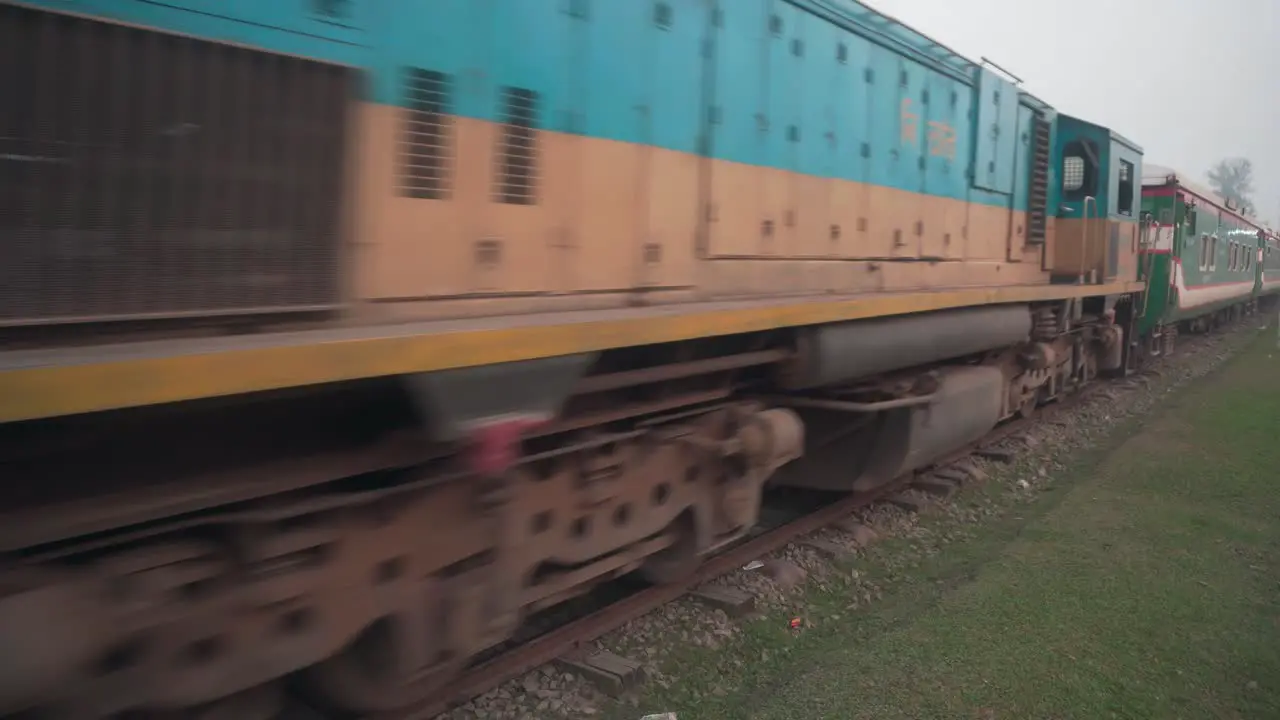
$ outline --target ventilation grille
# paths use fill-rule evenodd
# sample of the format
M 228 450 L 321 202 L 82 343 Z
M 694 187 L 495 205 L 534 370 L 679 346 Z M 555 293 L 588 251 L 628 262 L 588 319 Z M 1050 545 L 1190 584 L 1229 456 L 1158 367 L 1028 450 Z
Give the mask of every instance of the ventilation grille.
M 499 149 L 497 183 L 495 190 L 495 201 L 508 204 L 531 205 L 536 204 L 537 159 L 536 146 L 537 94 L 529 90 L 517 88 L 505 88 L 503 94 L 503 119 L 504 123 Z
M 6 88 L 0 108 L 0 325 L 313 310 L 339 302 L 338 232 L 347 103 L 352 79 L 347 69 L 192 39 L 0 4 L 0 87 Z
M 1046 219 L 1049 185 L 1049 172 L 1051 160 L 1050 124 L 1037 114 L 1033 119 L 1030 182 L 1028 200 L 1028 233 L 1027 242 L 1032 243 L 1043 243 L 1046 238 Z
M 410 197 L 428 199 L 444 199 L 448 197 L 450 161 L 450 77 L 442 73 L 414 68 L 407 68 L 405 75 L 406 108 L 404 118 L 404 141 L 402 193 Z

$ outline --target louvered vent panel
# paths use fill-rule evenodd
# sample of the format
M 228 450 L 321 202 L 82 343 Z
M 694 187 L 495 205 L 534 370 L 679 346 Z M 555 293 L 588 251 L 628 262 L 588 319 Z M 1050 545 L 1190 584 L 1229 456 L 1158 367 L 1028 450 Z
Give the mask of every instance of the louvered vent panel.
M 405 106 L 403 117 L 402 162 L 402 195 L 423 199 L 446 199 L 449 193 L 452 125 L 450 111 L 451 91 L 450 78 L 443 73 L 415 68 L 405 70 Z
M 347 108 L 353 80 L 350 69 L 140 29 L 0 4 L 0 148 L 0 325 L 313 310 L 339 302 L 339 226 Z
M 1033 118 L 1030 188 L 1028 198 L 1028 243 L 1042 243 L 1046 240 L 1047 224 L 1048 185 L 1051 156 L 1051 136 L 1049 123 L 1038 115 Z
M 502 96 L 503 126 L 500 142 L 495 192 L 495 201 L 508 204 L 533 205 L 537 202 L 538 159 L 537 154 L 537 93 L 526 89 L 508 87 L 504 89 Z

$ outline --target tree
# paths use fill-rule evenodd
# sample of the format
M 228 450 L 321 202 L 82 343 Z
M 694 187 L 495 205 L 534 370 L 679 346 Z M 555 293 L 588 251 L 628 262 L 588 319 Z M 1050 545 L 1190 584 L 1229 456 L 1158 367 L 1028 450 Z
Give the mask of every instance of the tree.
M 1242 213 L 1249 216 L 1255 215 L 1255 207 L 1252 200 L 1253 186 L 1253 170 L 1251 161 L 1246 158 L 1228 158 L 1218 162 L 1208 173 L 1209 182 L 1216 192 L 1237 204 Z

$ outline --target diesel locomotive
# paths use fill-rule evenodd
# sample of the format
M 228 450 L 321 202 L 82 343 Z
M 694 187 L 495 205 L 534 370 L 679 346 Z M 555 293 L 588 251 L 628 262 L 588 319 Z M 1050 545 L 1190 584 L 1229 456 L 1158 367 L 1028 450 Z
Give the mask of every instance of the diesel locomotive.
M 0 714 L 38 708 L 85 717 L 190 709 L 238 712 L 286 684 L 341 712 L 371 713 L 405 707 L 443 684 L 536 612 L 627 572 L 670 582 L 754 526 L 768 484 L 846 491 L 873 489 L 1106 372 L 1126 373 L 1194 312 L 1196 289 L 1230 266 L 1232 295 L 1212 289 L 1213 303 L 1246 304 L 1269 286 L 1254 248 L 1224 211 L 1211 232 L 1203 193 L 1187 226 L 1183 187 L 1145 188 L 1141 147 L 1105 126 L 1056 111 L 1000 67 L 974 61 L 855 0 L 1 0 L 0 13 L 0 423 Z M 1217 259 L 1191 272 L 1198 248 L 1177 238 L 1177 275 L 1169 275 L 1169 227 L 1191 227 L 1175 238 L 1218 232 Z

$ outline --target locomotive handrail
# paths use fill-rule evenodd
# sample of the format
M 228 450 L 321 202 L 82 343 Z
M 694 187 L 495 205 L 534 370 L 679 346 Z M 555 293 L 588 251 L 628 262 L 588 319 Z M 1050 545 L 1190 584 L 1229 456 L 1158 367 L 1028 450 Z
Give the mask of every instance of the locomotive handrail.
M 798 407 L 860 413 L 871 413 L 930 404 L 936 401 L 938 397 L 937 392 L 925 395 L 912 396 L 883 401 L 863 402 L 800 397 L 779 396 L 767 398 L 769 401 L 777 404 Z
M 1018 85 L 1023 84 L 1023 79 L 986 57 L 981 55 L 981 61 L 983 65 L 988 65 L 1006 75 Z
M 1141 308 L 1137 315 L 1138 320 L 1144 318 L 1149 306 L 1149 298 L 1151 275 L 1154 269 L 1154 255 L 1153 251 L 1157 239 L 1153 236 L 1158 235 L 1158 228 L 1155 217 L 1152 213 L 1145 213 L 1140 228 L 1139 250 L 1140 256 L 1139 268 L 1145 271 L 1141 274 L 1145 284 L 1144 289 L 1140 294 L 1141 302 Z
M 1082 213 L 1084 222 L 1083 241 L 1077 284 L 1084 284 L 1086 258 L 1092 247 L 1092 225 L 1090 222 L 1089 207 L 1092 202 L 1094 210 L 1093 220 L 1097 218 L 1097 199 L 1093 196 L 1085 196 L 1082 207 Z

